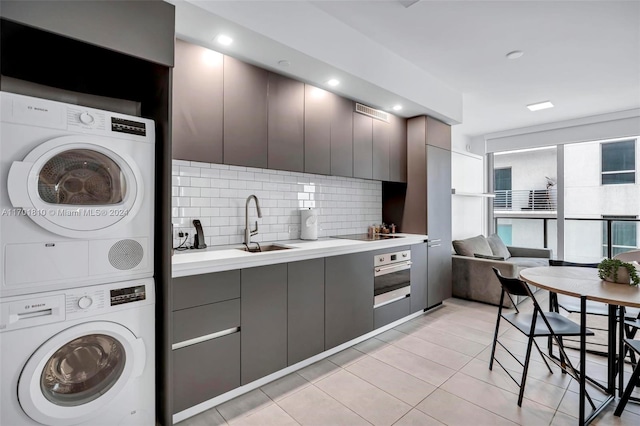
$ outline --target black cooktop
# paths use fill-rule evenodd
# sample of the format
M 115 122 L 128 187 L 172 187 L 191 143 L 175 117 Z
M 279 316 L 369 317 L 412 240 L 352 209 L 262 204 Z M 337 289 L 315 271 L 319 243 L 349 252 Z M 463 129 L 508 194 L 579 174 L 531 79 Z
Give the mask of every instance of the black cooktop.
M 332 236 L 332 238 L 347 239 L 365 241 L 375 241 L 391 239 L 396 238 L 404 238 L 404 236 L 393 234 L 376 234 L 372 236 L 364 233 L 362 234 L 356 234 L 342 235 Z

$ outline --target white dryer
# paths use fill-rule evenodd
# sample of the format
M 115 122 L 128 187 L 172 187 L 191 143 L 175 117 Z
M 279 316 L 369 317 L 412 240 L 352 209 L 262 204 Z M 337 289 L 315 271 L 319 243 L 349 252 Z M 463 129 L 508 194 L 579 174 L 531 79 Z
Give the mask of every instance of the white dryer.
M 118 283 L 42 293 L 34 295 L 5 298 L 0 304 L 0 352 L 2 360 L 0 367 L 0 423 L 4 426 L 41 425 L 57 426 L 76 425 L 155 425 L 155 296 L 153 278 Z
M 155 130 L 153 120 L 3 92 L 0 92 L 0 244 L 2 250 L 1 297 L 153 276 L 153 217 Z

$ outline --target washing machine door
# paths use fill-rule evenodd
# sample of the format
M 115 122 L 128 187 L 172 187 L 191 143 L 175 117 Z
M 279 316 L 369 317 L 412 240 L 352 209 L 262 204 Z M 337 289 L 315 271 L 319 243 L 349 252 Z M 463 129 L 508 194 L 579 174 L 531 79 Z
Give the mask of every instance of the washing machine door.
M 114 140 L 88 135 L 60 137 L 48 140 L 33 150 L 21 161 L 13 161 L 8 178 L 8 194 L 13 206 L 21 209 L 40 226 L 58 235 L 75 238 L 84 238 L 107 234 L 130 221 L 138 212 L 144 195 L 143 180 L 136 164 L 126 153 L 113 151 Z
M 74 425 L 94 418 L 119 395 L 130 382 L 141 374 L 144 368 L 146 353 L 144 342 L 124 326 L 110 322 L 102 321 L 81 324 L 67 329 L 48 340 L 31 356 L 21 374 L 18 385 L 18 398 L 23 411 L 35 421 L 52 426 Z

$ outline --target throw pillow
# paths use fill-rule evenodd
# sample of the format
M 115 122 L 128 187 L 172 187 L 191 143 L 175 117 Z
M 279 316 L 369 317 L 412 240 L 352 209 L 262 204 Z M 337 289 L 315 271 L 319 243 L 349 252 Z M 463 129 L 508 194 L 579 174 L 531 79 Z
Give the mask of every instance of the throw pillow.
M 486 255 L 494 255 L 485 237 L 479 234 L 478 236 L 462 240 L 454 240 L 452 243 L 456 254 L 464 256 L 473 257 L 475 253 Z
M 486 239 L 491 249 L 493 255 L 496 256 L 503 257 L 505 260 L 510 258 L 511 254 L 504 243 L 501 239 L 497 234 L 493 234 Z
M 474 257 L 479 258 L 493 260 L 504 261 L 505 259 L 504 257 L 489 255 L 485 255 L 476 253 L 475 252 Z

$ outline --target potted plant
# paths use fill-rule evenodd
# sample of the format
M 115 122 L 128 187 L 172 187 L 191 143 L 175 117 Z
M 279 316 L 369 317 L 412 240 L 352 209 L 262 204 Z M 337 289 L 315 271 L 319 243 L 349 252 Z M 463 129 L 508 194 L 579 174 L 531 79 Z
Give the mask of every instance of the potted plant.
M 633 263 L 624 262 L 618 259 L 603 259 L 598 265 L 598 274 L 601 279 L 612 282 L 628 284 L 636 286 L 640 284 L 640 278 L 637 270 Z

